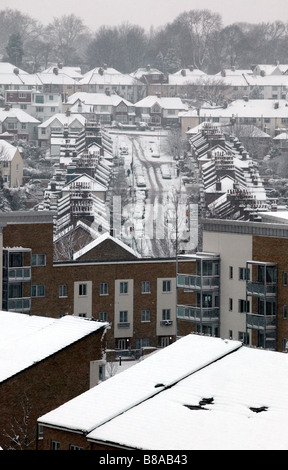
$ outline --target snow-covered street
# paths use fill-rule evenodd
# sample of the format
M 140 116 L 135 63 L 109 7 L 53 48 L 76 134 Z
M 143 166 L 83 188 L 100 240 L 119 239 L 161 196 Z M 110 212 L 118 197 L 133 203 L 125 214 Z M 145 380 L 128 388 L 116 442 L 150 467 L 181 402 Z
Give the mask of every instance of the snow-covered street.
M 175 255 L 175 240 L 176 236 L 175 219 L 176 205 L 182 208 L 181 219 L 186 219 L 186 212 L 187 192 L 181 176 L 177 170 L 177 163 L 169 153 L 169 148 L 167 144 L 167 131 L 162 131 L 123 134 L 125 133 L 113 134 L 114 146 L 114 154 L 123 159 L 124 169 L 129 200 L 128 207 L 122 207 L 122 215 L 126 220 L 125 224 L 126 228 L 131 226 L 131 230 L 122 231 L 122 236 L 130 237 L 130 244 L 143 256 L 154 256 L 159 257 Z M 183 226 L 180 217 L 177 223 Z M 122 153 L 124 146 L 128 151 Z M 174 200 L 177 193 L 177 201 Z

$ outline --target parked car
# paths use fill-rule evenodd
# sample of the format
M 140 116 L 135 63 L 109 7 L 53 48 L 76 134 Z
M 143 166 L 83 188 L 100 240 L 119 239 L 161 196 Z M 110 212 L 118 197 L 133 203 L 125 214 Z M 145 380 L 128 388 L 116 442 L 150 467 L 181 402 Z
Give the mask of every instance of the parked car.
M 161 170 L 162 178 L 165 179 L 171 179 L 172 175 L 171 173 L 171 169 L 169 165 L 163 165 L 161 166 Z

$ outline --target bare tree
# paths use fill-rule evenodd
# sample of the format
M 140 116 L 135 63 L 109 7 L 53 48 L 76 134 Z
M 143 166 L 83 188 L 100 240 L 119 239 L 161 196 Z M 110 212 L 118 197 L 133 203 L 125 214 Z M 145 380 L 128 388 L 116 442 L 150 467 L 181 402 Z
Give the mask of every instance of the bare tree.
M 76 230 L 72 229 L 71 231 L 65 234 L 65 233 L 58 239 L 54 241 L 54 261 L 67 260 L 72 260 L 74 253 L 87 245 L 91 240 L 91 236 L 87 233 L 83 231 L 80 232 Z
M 229 97 L 229 85 L 225 82 L 223 78 L 219 77 L 207 77 L 205 76 L 201 77 L 194 81 L 187 80 L 186 84 L 183 88 L 183 95 L 185 95 L 185 98 L 199 102 L 207 103 L 212 106 L 219 105 L 221 106 L 225 104 Z
M 3 437 L 9 441 L 9 444 L 7 450 L 28 450 L 35 441 L 35 432 L 34 427 L 31 422 L 32 405 L 26 393 L 24 393 L 23 398 L 21 402 L 22 414 L 18 417 L 14 417 L 11 422 L 10 429 L 3 432 Z
M 191 10 L 180 15 L 176 19 L 189 34 L 192 57 L 194 67 L 202 69 L 209 58 L 209 51 L 210 43 L 215 32 L 220 30 L 222 26 L 221 16 L 217 13 L 213 13 L 206 9 L 201 10 Z
M 50 36 L 55 46 L 55 53 L 57 56 L 59 61 L 66 65 L 72 65 L 77 49 L 77 44 L 80 39 L 82 34 L 86 33 L 87 29 L 83 22 L 81 18 L 76 17 L 73 13 L 69 15 L 64 15 L 59 18 L 54 18 L 54 21 L 47 26 L 47 32 Z

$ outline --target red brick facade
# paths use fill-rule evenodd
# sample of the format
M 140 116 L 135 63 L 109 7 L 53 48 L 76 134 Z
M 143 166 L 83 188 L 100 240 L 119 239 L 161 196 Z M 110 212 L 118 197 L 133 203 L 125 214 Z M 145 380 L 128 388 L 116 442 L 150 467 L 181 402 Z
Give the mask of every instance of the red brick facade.
M 28 449 L 36 450 L 37 429 L 36 422 L 39 417 L 89 389 L 90 369 L 90 361 L 102 359 L 102 345 L 101 340 L 103 333 L 102 328 L 40 362 L 4 381 L 0 385 L 0 410 L 1 447 L 5 450 L 9 449 L 12 440 L 6 436 L 11 433 L 11 428 L 17 420 L 23 425 L 23 403 L 26 411 L 29 407 L 28 418 L 28 428 L 27 433 L 30 442 Z

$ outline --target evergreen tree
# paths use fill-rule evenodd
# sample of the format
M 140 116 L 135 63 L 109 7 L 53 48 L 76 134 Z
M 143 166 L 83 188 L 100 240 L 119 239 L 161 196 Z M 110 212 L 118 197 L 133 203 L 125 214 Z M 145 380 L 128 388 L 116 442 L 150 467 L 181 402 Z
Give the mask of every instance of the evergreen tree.
M 14 33 L 9 36 L 9 38 L 8 43 L 6 48 L 6 52 L 8 57 L 9 62 L 18 67 L 22 65 L 22 59 L 24 52 L 22 44 L 22 39 L 19 33 Z
M 163 72 L 168 73 L 174 73 L 180 69 L 181 67 L 181 61 L 178 56 L 174 48 L 169 48 L 164 58 L 163 63 Z

